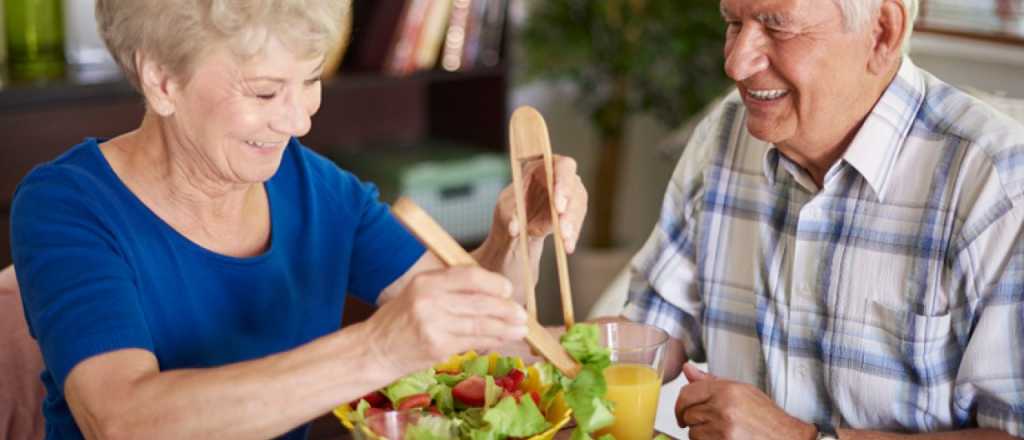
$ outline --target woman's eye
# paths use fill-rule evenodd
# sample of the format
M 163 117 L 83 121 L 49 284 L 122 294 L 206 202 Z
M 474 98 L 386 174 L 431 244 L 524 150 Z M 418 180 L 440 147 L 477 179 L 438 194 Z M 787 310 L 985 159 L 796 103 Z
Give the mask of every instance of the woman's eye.
M 257 94 L 256 96 L 258 99 L 268 101 L 273 99 L 276 97 L 276 93 L 271 93 L 267 94 Z

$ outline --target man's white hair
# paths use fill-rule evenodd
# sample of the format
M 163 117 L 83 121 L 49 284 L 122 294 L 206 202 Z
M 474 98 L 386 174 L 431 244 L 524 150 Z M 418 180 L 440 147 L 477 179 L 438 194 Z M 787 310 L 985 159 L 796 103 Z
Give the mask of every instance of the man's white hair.
M 844 27 L 848 30 L 859 30 L 871 20 L 882 5 L 883 0 L 834 0 L 842 13 L 844 21 Z M 907 16 L 906 31 L 902 45 L 903 53 L 909 53 L 910 39 L 919 9 L 919 0 L 902 0 L 908 12 Z

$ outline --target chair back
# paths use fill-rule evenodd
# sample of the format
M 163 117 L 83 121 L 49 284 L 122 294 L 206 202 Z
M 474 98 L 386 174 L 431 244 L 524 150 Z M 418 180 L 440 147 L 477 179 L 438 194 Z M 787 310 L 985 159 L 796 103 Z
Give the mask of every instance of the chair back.
M 36 440 L 44 437 L 44 422 L 42 414 L 42 403 L 44 396 L 44 389 L 39 376 L 43 368 L 43 362 L 37 343 L 29 334 L 23 311 L 21 297 L 12 265 L 0 271 L 0 438 L 12 440 Z

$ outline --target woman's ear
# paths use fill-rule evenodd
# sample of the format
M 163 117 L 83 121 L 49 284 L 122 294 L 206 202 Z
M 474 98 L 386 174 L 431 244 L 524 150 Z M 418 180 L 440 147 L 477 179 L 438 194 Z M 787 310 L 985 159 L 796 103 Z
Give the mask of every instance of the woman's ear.
M 901 0 L 884 0 L 873 25 L 873 37 L 874 43 L 873 52 L 869 62 L 869 69 L 872 73 L 881 75 L 889 71 L 893 64 L 898 64 L 898 60 L 902 58 L 902 47 L 905 33 L 909 32 L 906 21 L 909 12 Z
M 139 52 L 134 55 L 140 82 L 140 87 L 150 109 L 161 116 L 167 117 L 175 114 L 175 106 L 172 94 L 175 84 L 169 71 L 161 64 Z

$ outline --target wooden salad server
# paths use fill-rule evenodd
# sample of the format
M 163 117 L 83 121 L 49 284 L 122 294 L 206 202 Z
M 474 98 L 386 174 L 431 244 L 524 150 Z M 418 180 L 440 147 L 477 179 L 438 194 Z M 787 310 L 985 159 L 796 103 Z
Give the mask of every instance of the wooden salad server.
M 408 198 L 402 197 L 392 207 L 392 211 L 396 218 L 431 251 L 449 267 L 477 266 L 476 260 L 465 250 L 432 218 L 421 208 Z M 531 347 L 568 377 L 574 378 L 581 368 L 559 343 L 532 315 L 527 321 L 528 333 L 525 338 Z
M 550 140 L 546 124 L 542 115 L 534 107 L 522 106 L 514 111 L 510 124 L 510 156 L 514 191 L 516 202 L 516 217 L 520 226 L 519 253 L 523 276 L 521 282 L 526 289 L 527 309 L 533 319 L 537 319 L 534 280 L 531 274 L 527 241 L 527 223 L 525 195 L 526 188 L 523 179 L 523 168 L 526 163 L 537 160 L 542 161 L 545 172 L 547 192 L 554 235 L 554 243 L 564 323 L 567 329 L 574 324 L 573 308 L 567 261 L 561 226 L 554 198 L 554 172 Z

